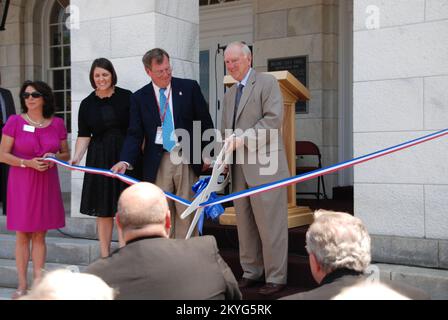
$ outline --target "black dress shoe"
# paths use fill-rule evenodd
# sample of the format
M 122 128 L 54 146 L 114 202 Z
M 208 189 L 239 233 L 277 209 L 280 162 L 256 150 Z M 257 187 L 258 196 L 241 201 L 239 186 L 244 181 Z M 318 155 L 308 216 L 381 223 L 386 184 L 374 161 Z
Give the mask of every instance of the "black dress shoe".
M 265 285 L 258 290 L 258 293 L 263 295 L 268 296 L 273 294 L 279 292 L 285 288 L 286 286 L 285 284 L 267 283 Z
M 242 277 L 238 282 L 239 289 L 240 288 L 247 288 L 252 287 L 260 283 L 260 281 L 258 280 L 250 279 Z

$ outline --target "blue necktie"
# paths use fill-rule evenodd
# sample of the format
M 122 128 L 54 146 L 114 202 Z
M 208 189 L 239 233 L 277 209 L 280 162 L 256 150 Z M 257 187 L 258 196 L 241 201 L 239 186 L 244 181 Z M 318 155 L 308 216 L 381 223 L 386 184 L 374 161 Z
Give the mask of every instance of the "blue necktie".
M 174 129 L 173 125 L 174 123 L 172 114 L 169 105 L 166 100 L 165 92 L 166 88 L 160 88 L 159 94 L 159 101 L 162 115 L 165 114 L 164 120 L 162 124 L 162 131 L 163 145 L 164 149 L 170 152 L 175 147 L 174 134 Z M 165 107 L 167 108 L 166 113 L 165 112 Z

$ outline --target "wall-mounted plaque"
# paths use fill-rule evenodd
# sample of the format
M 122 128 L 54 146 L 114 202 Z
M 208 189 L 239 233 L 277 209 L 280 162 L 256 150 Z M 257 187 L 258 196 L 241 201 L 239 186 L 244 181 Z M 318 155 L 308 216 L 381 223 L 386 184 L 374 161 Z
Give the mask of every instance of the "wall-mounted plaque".
M 275 71 L 280 71 L 287 70 L 297 78 L 304 86 L 308 87 L 308 79 L 307 75 L 308 65 L 308 61 L 307 56 L 298 56 L 294 57 L 278 58 L 272 59 L 268 59 L 268 72 Z M 308 101 L 297 101 L 296 106 L 296 113 L 308 113 Z

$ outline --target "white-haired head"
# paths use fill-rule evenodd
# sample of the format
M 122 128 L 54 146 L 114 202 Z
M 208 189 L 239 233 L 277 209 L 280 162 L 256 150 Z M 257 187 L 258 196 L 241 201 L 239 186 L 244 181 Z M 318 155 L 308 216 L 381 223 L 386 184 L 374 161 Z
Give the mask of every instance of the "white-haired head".
M 25 300 L 113 300 L 115 296 L 115 291 L 110 287 L 99 277 L 91 274 L 73 272 L 66 269 L 59 269 L 47 273 L 30 291 L 29 293 L 21 298 Z
M 250 49 L 245 43 L 241 42 L 231 42 L 226 48 L 224 52 L 224 60 L 228 74 L 232 76 L 235 80 L 240 82 L 244 79 L 251 67 L 252 57 Z

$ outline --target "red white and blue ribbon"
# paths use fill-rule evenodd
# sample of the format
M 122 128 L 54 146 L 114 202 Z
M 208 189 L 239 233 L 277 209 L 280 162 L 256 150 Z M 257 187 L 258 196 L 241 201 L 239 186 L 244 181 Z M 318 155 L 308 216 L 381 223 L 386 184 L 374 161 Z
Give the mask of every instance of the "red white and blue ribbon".
M 387 148 L 337 164 L 310 172 L 281 180 L 271 183 L 262 185 L 245 190 L 202 202 L 197 206 L 202 208 L 231 201 L 256 194 L 269 191 L 278 188 L 298 183 L 325 175 L 354 166 L 404 149 L 429 141 L 440 138 L 448 134 L 448 128 L 434 133 L 418 138 Z M 45 160 L 58 164 L 71 170 L 75 170 L 93 174 L 99 174 L 113 178 L 116 178 L 130 185 L 134 184 L 140 181 L 123 174 L 114 173 L 109 170 L 81 166 L 75 165 L 71 165 L 66 162 L 48 156 Z M 193 203 L 168 192 L 164 192 L 168 198 L 185 205 L 189 206 Z
M 64 161 L 57 159 L 53 157 L 47 157 L 43 159 L 54 163 L 71 170 L 79 171 L 92 174 L 97 174 L 109 177 L 118 179 L 127 184 L 131 185 L 135 184 L 141 181 L 126 175 L 112 172 L 111 170 L 107 170 L 98 168 L 88 167 L 84 166 L 72 165 Z M 166 191 L 165 194 L 168 198 L 185 205 L 188 206 L 192 203 L 191 202 Z
M 448 134 L 448 128 L 443 130 L 415 139 L 387 148 L 362 156 L 328 167 L 323 168 L 275 182 L 258 186 L 228 195 L 220 197 L 214 200 L 209 200 L 199 205 L 201 207 L 206 207 L 212 205 L 220 204 L 256 194 L 269 191 L 278 188 L 298 183 L 332 173 L 341 170 L 390 154 L 428 141 L 440 138 Z

